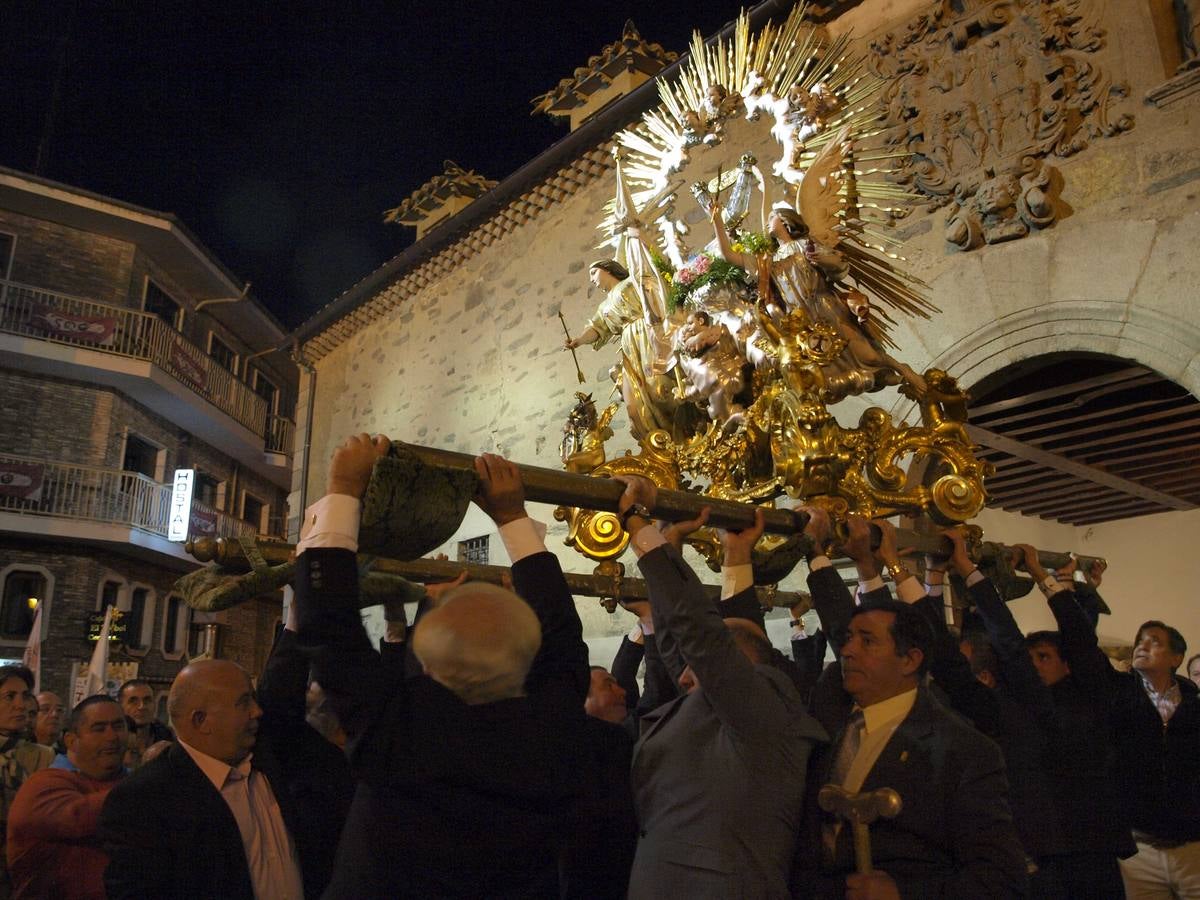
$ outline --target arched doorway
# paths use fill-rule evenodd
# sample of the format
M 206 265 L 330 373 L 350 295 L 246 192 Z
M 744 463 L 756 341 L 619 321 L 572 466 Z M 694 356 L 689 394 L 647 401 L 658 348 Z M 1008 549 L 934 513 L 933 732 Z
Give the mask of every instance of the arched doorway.
M 1060 352 L 1035 356 L 1000 368 L 971 387 L 970 434 L 998 471 L 988 481 L 989 506 L 1072 525 L 1088 525 L 1171 511 L 1192 509 L 1200 505 L 1200 461 L 1194 449 L 1200 445 L 1200 402 L 1181 386 L 1138 362 L 1097 353 Z

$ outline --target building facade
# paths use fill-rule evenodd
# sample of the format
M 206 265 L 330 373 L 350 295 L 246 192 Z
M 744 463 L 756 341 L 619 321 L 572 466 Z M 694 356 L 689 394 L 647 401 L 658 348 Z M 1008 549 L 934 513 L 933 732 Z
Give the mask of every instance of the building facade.
M 42 686 L 69 698 L 71 669 L 91 656 L 90 626 L 110 604 L 121 611 L 122 638 L 111 645 L 110 661 L 135 662 L 163 699 L 171 679 L 187 658 L 214 648 L 256 672 L 261 666 L 280 612 L 278 602 L 264 601 L 218 615 L 193 614 L 173 589 L 176 579 L 197 566 L 180 543 L 166 539 L 174 470 L 196 470 L 190 534 L 226 537 L 284 534 L 297 377 L 280 325 L 174 217 L 10 170 L 0 172 L 0 516 L 0 657 L 20 659 L 34 619 L 33 597 L 41 610 Z
M 927 295 L 941 309 L 932 321 L 903 320 L 895 330 L 898 357 L 917 370 L 944 368 L 969 389 L 1038 359 L 1107 360 L 1144 368 L 1200 397 L 1200 259 L 1191 246 L 1200 230 L 1200 71 L 1182 34 L 1195 46 L 1198 4 L 1147 0 L 1015 0 L 1009 3 L 864 0 L 821 5 L 819 27 L 830 40 L 847 35 L 885 82 L 879 115 L 897 157 L 910 152 L 906 179 L 924 198 L 899 227 L 896 251 L 928 286 Z M 523 463 L 557 466 L 560 431 L 579 389 L 607 398 L 616 348 L 577 351 L 587 384 L 579 385 L 562 337 L 561 311 L 573 335 L 580 332 L 600 300 L 588 287 L 588 266 L 603 253 L 597 228 L 614 196 L 612 138 L 659 102 L 654 81 L 675 77 L 670 65 L 650 82 L 599 102 L 592 92 L 620 79 L 600 71 L 622 57 L 606 50 L 554 91 L 548 107 L 591 110 L 558 145 L 423 235 L 421 240 L 314 316 L 295 334 L 312 371 L 301 382 L 299 430 L 312 452 L 297 455 L 292 498 L 315 498 L 322 491 L 325 461 L 342 435 L 363 430 L 463 452 L 497 450 Z M 1185 440 L 1161 458 L 1189 478 L 1158 508 L 1137 503 L 1139 483 L 1122 482 L 1134 494 L 1098 494 L 1113 515 L 1025 516 L 990 508 L 979 519 L 991 539 L 1105 556 L 1111 561 L 1105 589 L 1120 601 L 1100 628 L 1106 637 L 1130 639 L 1137 624 L 1151 614 L 1167 619 L 1200 643 L 1200 619 L 1181 569 L 1197 530 L 1195 464 Z M 913 403 L 891 389 L 838 404 L 838 421 L 852 424 L 869 404 L 911 421 Z M 581 604 L 590 638 L 618 635 L 630 621 Z M 566 527 L 540 511 L 567 569 L 589 570 L 591 563 L 561 545 Z M 1015 606 L 1024 627 L 1053 627 L 1036 593 Z M 490 527 L 471 512 L 454 539 L 477 551 Z M 1037 456 L 1044 464 L 1101 476 L 1117 463 L 1075 468 L 1065 451 Z M 750 12 L 755 28 L 789 13 L 789 2 L 765 2 Z M 632 446 L 623 411 L 614 421 L 609 456 Z M 684 224 L 701 230 L 708 223 L 698 206 L 685 214 Z M 729 121 L 725 141 L 735 141 L 744 125 Z M 1142 602 L 1153 582 L 1154 604 Z

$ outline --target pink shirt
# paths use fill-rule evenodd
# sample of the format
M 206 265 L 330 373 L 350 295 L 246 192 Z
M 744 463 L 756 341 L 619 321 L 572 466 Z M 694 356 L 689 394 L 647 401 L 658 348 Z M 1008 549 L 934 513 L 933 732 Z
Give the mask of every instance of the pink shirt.
M 262 772 L 252 769 L 250 755 L 236 767 L 211 757 L 180 741 L 180 746 L 184 749 L 225 800 L 238 825 L 255 896 L 259 900 L 304 900 L 303 883 L 295 848 L 268 780 Z

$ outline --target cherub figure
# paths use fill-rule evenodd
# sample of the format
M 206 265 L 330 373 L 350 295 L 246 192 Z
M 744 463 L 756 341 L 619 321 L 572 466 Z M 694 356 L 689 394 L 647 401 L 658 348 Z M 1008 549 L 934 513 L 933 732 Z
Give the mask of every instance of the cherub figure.
M 589 473 L 605 462 L 604 442 L 613 436 L 610 423 L 618 404 L 611 404 L 598 416 L 592 395 L 576 392 L 577 401 L 563 427 L 563 438 L 560 444 L 560 456 L 567 471 L 579 473 Z
M 733 430 L 744 418 L 744 409 L 734 398 L 745 389 L 744 360 L 727 329 L 722 324 L 714 323 L 705 311 L 694 311 L 674 335 L 674 361 L 688 386 L 676 391 L 679 398 L 707 407 L 709 418 L 723 430 Z
M 685 145 L 694 146 L 701 143 L 712 144 L 719 142 L 723 132 L 723 124 L 724 120 L 744 110 L 744 103 L 740 93 L 730 92 L 723 84 L 713 83 L 707 89 L 705 98 L 698 109 L 685 111 L 684 132 Z

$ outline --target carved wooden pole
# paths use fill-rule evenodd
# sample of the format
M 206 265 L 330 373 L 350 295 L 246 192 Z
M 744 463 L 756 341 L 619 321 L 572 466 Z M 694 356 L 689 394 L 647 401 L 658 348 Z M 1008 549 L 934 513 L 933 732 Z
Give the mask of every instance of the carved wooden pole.
M 517 463 L 525 489 L 526 497 L 529 501 L 616 513 L 624 485 L 610 479 Z M 753 525 L 755 504 L 711 498 L 691 492 L 659 489 L 653 514 L 656 518 L 674 522 L 695 519 L 704 507 L 710 507 L 709 527 L 739 530 Z M 474 456 L 468 454 L 403 443 L 402 447 L 426 465 L 442 468 L 474 472 Z M 801 511 L 782 508 L 764 510 L 765 532 L 789 536 L 802 532 L 807 522 L 807 515 Z M 898 528 L 897 539 L 900 547 L 912 547 L 916 552 L 946 555 L 951 551 L 949 541 L 940 535 Z M 1062 567 L 1070 560 L 1070 552 L 1039 551 L 1039 560 L 1048 570 Z M 981 560 L 989 560 L 994 552 L 985 546 L 980 552 Z M 1101 558 L 1079 556 L 1081 568 Z M 873 545 L 878 546 L 878 531 L 874 528 Z
M 452 581 L 465 570 L 470 580 L 500 585 L 510 569 L 500 566 L 470 564 L 424 558 L 410 561 L 402 561 L 385 558 L 373 558 L 371 572 L 400 576 L 410 581 L 424 584 Z M 649 599 L 645 582 L 640 579 L 621 576 L 600 576 L 566 572 L 565 577 L 573 595 L 636 601 Z M 249 572 L 251 567 L 238 541 L 221 538 L 196 538 L 185 543 L 185 550 L 200 562 L 214 562 L 233 572 Z M 801 592 L 774 591 L 764 588 L 758 588 L 759 598 L 763 606 L 791 607 L 801 603 L 807 609 L 810 596 Z M 274 566 L 287 562 L 294 550 L 294 544 L 270 541 L 258 543 L 258 549 L 267 564 Z M 714 600 L 719 599 L 720 589 L 719 585 L 705 585 L 705 592 Z M 369 557 L 361 556 L 360 561 L 365 562 Z

